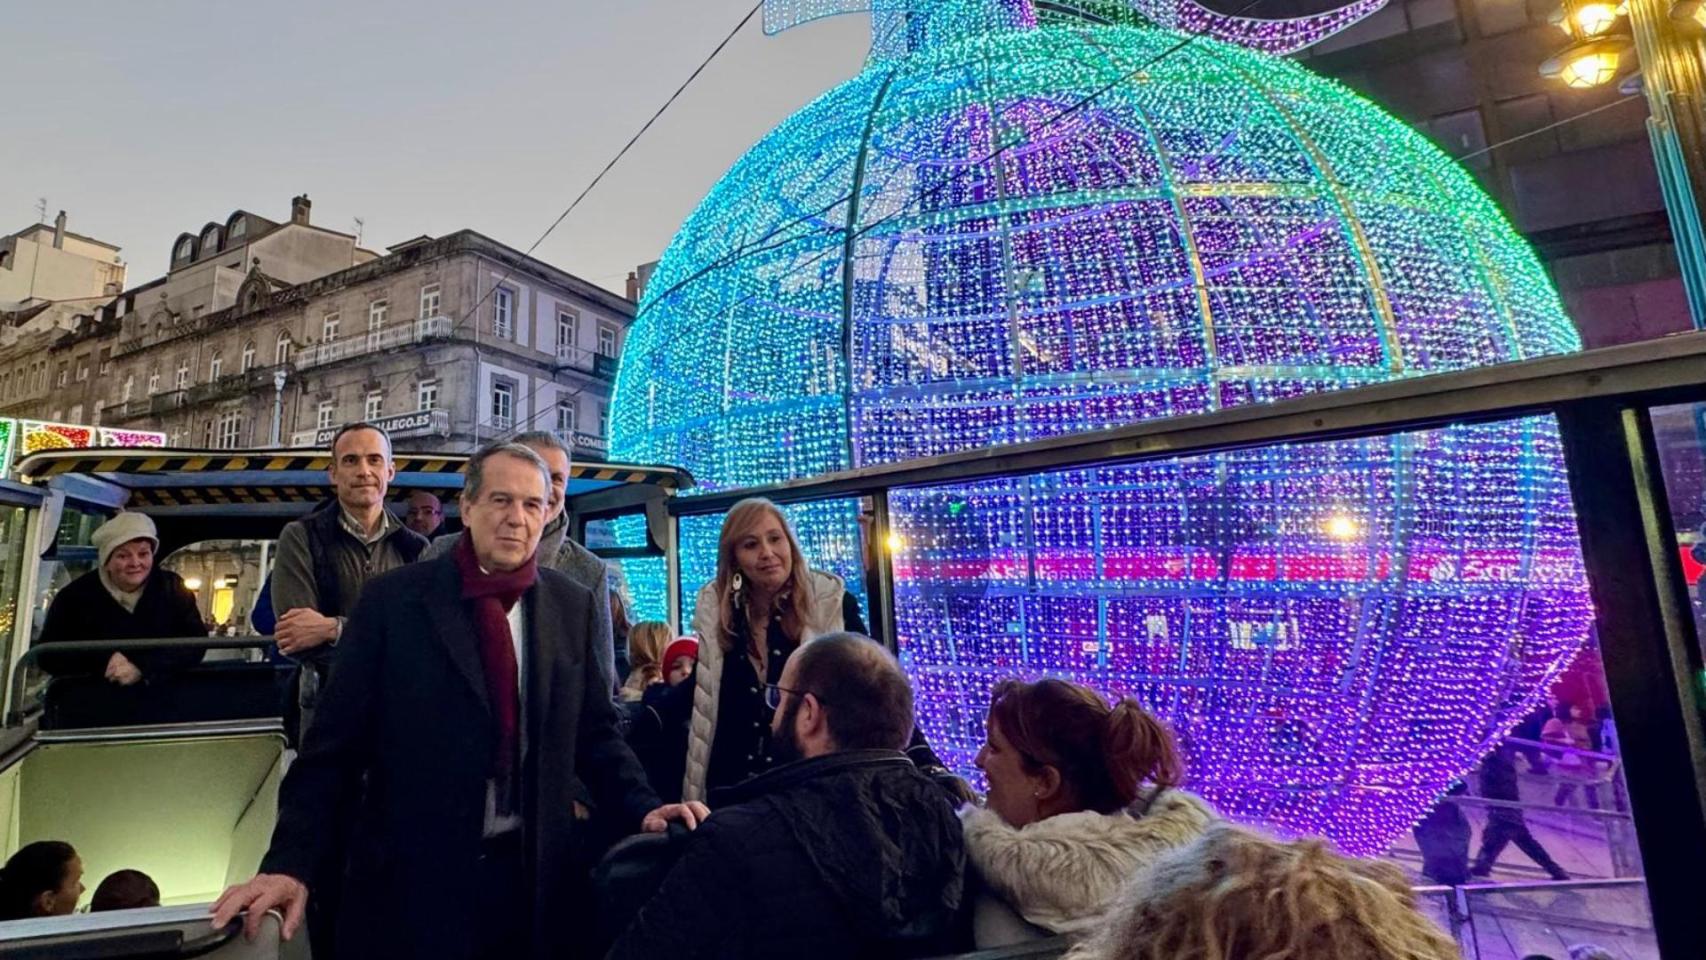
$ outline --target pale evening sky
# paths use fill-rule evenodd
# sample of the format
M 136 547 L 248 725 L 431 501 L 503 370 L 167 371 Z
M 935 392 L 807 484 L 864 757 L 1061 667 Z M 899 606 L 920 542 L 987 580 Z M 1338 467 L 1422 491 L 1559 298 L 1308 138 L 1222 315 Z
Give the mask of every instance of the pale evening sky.
M 751 7 L 753 0 L 300 0 L 289 3 L 213 0 L 0 0 L 0 236 L 35 222 L 38 197 L 67 212 L 71 230 L 122 246 L 132 287 L 162 274 L 173 238 L 241 208 L 279 221 L 288 218 L 290 196 L 309 194 L 316 224 L 353 233 L 355 216 L 365 219 L 364 245 L 376 250 L 414 236 L 471 228 L 518 249 L 525 249 Z M 869 42 L 866 17 L 838 17 L 765 38 L 756 17 L 609 177 L 538 250 L 541 259 L 619 292 L 630 268 L 659 256 L 683 218 L 736 158 L 789 113 L 858 70 Z

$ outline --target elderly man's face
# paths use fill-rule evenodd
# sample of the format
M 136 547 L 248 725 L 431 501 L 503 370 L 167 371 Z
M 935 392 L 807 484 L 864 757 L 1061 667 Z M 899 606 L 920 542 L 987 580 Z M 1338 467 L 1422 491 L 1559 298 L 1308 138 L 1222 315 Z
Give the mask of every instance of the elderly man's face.
M 535 464 L 511 455 L 498 454 L 485 461 L 480 489 L 473 498 L 463 495 L 461 515 L 472 539 L 475 554 L 482 568 L 496 572 L 512 571 L 524 564 L 536 551 L 547 517 L 549 494 L 545 477 Z

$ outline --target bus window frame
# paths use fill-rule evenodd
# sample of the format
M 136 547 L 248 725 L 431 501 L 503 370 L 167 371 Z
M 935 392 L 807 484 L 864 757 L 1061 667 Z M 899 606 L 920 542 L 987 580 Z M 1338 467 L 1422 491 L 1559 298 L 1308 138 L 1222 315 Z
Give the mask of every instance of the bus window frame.
M 841 472 L 804 480 L 672 498 L 667 507 L 674 518 L 721 512 L 748 496 L 789 504 L 865 495 L 876 505 L 870 535 L 880 545 L 887 543 L 889 490 L 1185 457 L 1280 444 L 1376 437 L 1459 424 L 1504 421 L 1539 415 L 1557 418 L 1613 707 L 1618 723 L 1637 839 L 1645 868 L 1655 935 L 1664 956 L 1706 956 L 1706 912 L 1698 909 L 1698 865 L 1706 860 L 1706 668 L 1691 615 L 1650 415 L 1654 407 L 1706 402 L 1706 330 L 1659 340 L 1429 376 L 1056 438 Z M 878 639 L 895 651 L 892 568 L 881 548 L 873 565 L 872 617 Z M 676 564 L 669 585 L 673 601 L 682 588 Z

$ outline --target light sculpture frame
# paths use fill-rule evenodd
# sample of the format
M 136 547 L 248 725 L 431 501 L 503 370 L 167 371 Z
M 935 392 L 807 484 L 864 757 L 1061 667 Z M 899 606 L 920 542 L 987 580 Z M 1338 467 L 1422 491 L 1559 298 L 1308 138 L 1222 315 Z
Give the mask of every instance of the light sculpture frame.
M 1163 13 L 1104 2 L 1098 23 L 1008 0 L 899 0 L 873 9 L 874 55 L 864 71 L 792 116 L 738 161 L 684 225 L 654 274 L 626 344 L 613 407 L 613 457 L 684 465 L 707 490 L 746 486 L 1580 349 L 1579 340 L 1537 259 L 1472 178 L 1429 141 L 1346 88 L 1265 52 L 1276 46 L 1226 29 L 1255 50 L 1155 27 Z M 1173 723 L 1189 753 L 1193 785 L 1232 816 L 1294 833 L 1319 833 L 1360 854 L 1381 850 L 1534 704 L 1587 638 L 1591 616 L 1555 427 L 1540 419 L 891 492 L 898 649 L 919 693 L 920 726 L 955 768 L 971 776 L 989 689 L 1000 676 L 1064 675 L 1142 701 Z M 856 503 L 840 501 L 790 508 L 810 558 L 856 585 L 862 580 Z M 680 528 L 684 603 L 714 567 L 717 517 L 687 517 Z M 779 11 L 778 27 L 857 4 L 800 0 Z M 630 573 L 638 604 L 654 615 L 662 591 Z

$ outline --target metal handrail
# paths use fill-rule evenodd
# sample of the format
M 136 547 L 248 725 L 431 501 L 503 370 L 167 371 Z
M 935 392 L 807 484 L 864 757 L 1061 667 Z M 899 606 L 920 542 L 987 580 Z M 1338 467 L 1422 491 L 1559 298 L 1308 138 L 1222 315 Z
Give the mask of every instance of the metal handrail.
M 795 481 L 712 491 L 670 500 L 669 510 L 679 516 L 724 512 L 741 499 L 758 495 L 779 502 L 801 502 L 872 494 L 898 488 L 1173 458 L 1288 443 L 1361 438 L 1474 422 L 1487 422 L 1554 413 L 1580 401 L 1612 399 L 1649 404 L 1706 400 L 1706 331 L 1651 341 L 1415 377 L 1204 413 L 1143 421 L 1125 426 L 847 470 Z
M 211 650 L 234 649 L 264 649 L 275 642 L 271 634 L 261 636 L 156 638 L 73 641 L 33 644 L 18 660 L 13 669 L 10 697 L 11 709 L 6 713 L 5 726 L 10 727 L 22 722 L 29 714 L 22 706 L 25 682 L 32 671 L 39 669 L 36 664 L 42 650 L 54 654 L 96 653 L 109 651 L 194 649 Z
M 1602 810 L 1570 808 L 1547 804 L 1499 800 L 1465 794 L 1449 798 L 1451 802 L 1468 805 L 1550 813 L 1557 812 L 1609 820 L 1632 821 L 1632 817 L 1625 813 Z M 1592 787 L 1598 784 L 1587 784 Z
M 1611 887 L 1644 887 L 1647 881 L 1643 876 L 1632 878 L 1615 878 L 1584 880 L 1551 881 L 1487 884 L 1468 884 L 1455 888 L 1466 893 L 1481 892 L 1515 892 L 1548 891 Z
M 1615 754 L 1586 750 L 1571 746 L 1512 737 L 1504 740 L 1504 744 L 1517 747 L 1525 751 L 1536 750 L 1565 755 L 1575 755 L 1591 761 L 1616 764 L 1621 762 L 1621 757 Z

